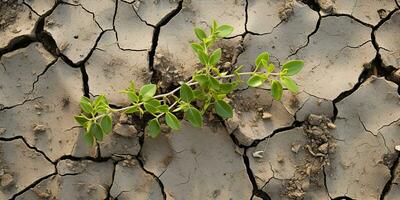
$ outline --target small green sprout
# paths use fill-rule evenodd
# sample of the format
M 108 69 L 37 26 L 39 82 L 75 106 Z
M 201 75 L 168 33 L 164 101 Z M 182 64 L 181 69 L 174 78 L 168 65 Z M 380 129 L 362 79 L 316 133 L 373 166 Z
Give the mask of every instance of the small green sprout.
M 280 71 L 270 60 L 270 56 L 267 52 L 263 52 L 257 56 L 253 70 L 249 72 L 241 72 L 243 66 L 239 66 L 231 72 L 221 71 L 220 62 L 222 52 L 221 48 L 213 49 L 215 42 L 230 35 L 233 31 L 233 27 L 226 25 L 219 25 L 214 20 L 208 36 L 205 30 L 198 28 L 194 29 L 195 34 L 199 41 L 191 44 L 192 49 L 197 55 L 200 62 L 204 67 L 196 71 L 188 81 L 183 83 L 175 89 L 165 94 L 157 94 L 157 86 L 154 84 L 146 84 L 137 90 L 133 81 L 127 89 L 121 92 L 126 94 L 131 103 L 129 106 L 117 109 L 111 108 L 105 96 L 101 95 L 92 101 L 86 97 L 82 97 L 80 104 L 82 112 L 79 116 L 75 116 L 75 120 L 86 130 L 84 134 L 85 141 L 90 145 L 94 144 L 98 141 L 102 141 L 104 137 L 112 131 L 112 117 L 113 113 L 120 112 L 141 117 L 146 115 L 151 117 L 147 124 L 148 136 L 153 138 L 158 136 L 161 132 L 161 122 L 164 123 L 173 130 L 180 130 L 180 119 L 176 116 L 181 116 L 193 126 L 199 128 L 203 126 L 203 117 L 205 113 L 210 111 L 225 119 L 233 117 L 233 109 L 226 99 L 227 95 L 231 93 L 241 84 L 246 84 L 251 87 L 260 87 L 266 83 L 270 83 L 271 93 L 275 100 L 281 100 L 284 88 L 294 93 L 299 92 L 298 84 L 290 77 L 300 72 L 304 65 L 304 62 L 300 60 L 291 60 L 282 65 Z M 245 81 L 241 80 L 243 76 L 251 76 Z

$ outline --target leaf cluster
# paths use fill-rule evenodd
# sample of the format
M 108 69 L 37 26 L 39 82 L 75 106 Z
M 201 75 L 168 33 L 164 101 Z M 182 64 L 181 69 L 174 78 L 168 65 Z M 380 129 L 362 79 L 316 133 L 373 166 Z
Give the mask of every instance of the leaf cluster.
M 81 115 L 75 116 L 76 121 L 85 128 L 85 139 L 88 144 L 92 145 L 97 141 L 101 141 L 103 137 L 112 131 L 112 114 L 116 112 L 122 112 L 141 117 L 145 114 L 152 116 L 147 123 L 146 129 L 150 137 L 157 137 L 161 132 L 161 127 L 163 123 L 173 130 L 179 130 L 181 126 L 180 115 L 193 126 L 199 128 L 203 126 L 203 117 L 206 112 L 211 112 L 216 114 L 224 120 L 233 116 L 233 111 L 232 107 L 226 97 L 237 88 L 239 84 L 246 84 L 251 87 L 259 87 L 266 83 L 270 83 L 272 96 L 277 100 L 281 99 L 284 87 L 293 92 L 298 92 L 298 86 L 291 77 L 300 72 L 304 64 L 302 60 L 296 60 L 288 61 L 279 68 L 270 62 L 270 56 L 266 51 L 256 57 L 254 70 L 250 72 L 241 72 L 243 66 L 230 70 L 233 72 L 222 71 L 219 66 L 222 54 L 221 48 L 213 48 L 214 44 L 220 39 L 229 36 L 233 31 L 233 27 L 228 25 L 219 25 L 214 20 L 208 34 L 203 29 L 196 27 L 194 31 L 198 41 L 191 44 L 192 49 L 196 54 L 200 62 L 204 67 L 196 71 L 188 81 L 183 83 L 173 91 L 163 94 L 157 94 L 157 86 L 154 84 L 146 84 L 137 89 L 133 80 L 128 88 L 121 92 L 126 94 L 131 104 L 129 106 L 118 109 L 111 109 L 104 95 L 100 95 L 93 101 L 83 96 L 80 102 L 82 111 Z M 251 75 L 246 81 L 242 80 L 243 75 Z

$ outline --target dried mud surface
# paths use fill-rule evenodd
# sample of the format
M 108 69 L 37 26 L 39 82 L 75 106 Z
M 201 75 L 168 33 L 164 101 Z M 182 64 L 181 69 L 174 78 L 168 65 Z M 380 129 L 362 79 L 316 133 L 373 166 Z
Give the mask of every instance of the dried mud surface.
M 400 2 L 395 0 L 172 0 L 0 0 L 0 199 L 36 200 L 55 199 L 153 200 L 164 199 L 238 199 L 283 199 L 330 200 L 335 199 L 400 200 L 400 156 L 395 147 L 400 144 L 400 39 Z M 222 121 L 214 116 L 207 116 L 207 122 L 202 129 L 193 128 L 184 121 L 179 132 L 166 132 L 156 139 L 146 138 L 143 123 L 125 115 L 114 115 L 113 133 L 93 148 L 86 146 L 81 138 L 83 130 L 74 123 L 73 116 L 80 112 L 79 103 L 80 96 L 107 95 L 113 105 L 127 105 L 127 100 L 119 93 L 132 79 L 140 86 L 150 82 L 158 84 L 161 92 L 167 92 L 176 87 L 200 66 L 188 43 L 195 40 L 192 27 L 207 27 L 212 19 L 235 26 L 233 36 L 222 40 L 216 45 L 224 50 L 221 66 L 253 65 L 257 53 L 268 51 L 274 64 L 282 64 L 288 59 L 304 59 L 306 64 L 304 70 L 295 78 L 302 89 L 297 95 L 284 91 L 284 101 L 273 101 L 268 88 L 241 88 L 229 96 L 235 112 L 232 119 Z

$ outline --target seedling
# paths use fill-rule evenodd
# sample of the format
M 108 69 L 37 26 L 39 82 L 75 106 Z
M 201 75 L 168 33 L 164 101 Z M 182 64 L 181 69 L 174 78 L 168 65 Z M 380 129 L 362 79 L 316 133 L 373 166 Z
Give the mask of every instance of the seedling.
M 92 101 L 86 97 L 82 97 L 80 104 L 82 111 L 81 115 L 75 116 L 76 121 L 85 128 L 84 138 L 89 145 L 93 145 L 97 141 L 103 140 L 104 136 L 112 132 L 112 115 L 117 112 L 136 115 L 142 118 L 145 114 L 152 116 L 147 123 L 148 136 L 155 138 L 161 133 L 161 121 L 174 130 L 180 129 L 180 119 L 176 116 L 181 116 L 190 123 L 193 127 L 202 127 L 204 114 L 210 111 L 225 119 L 229 118 L 233 116 L 233 110 L 230 104 L 226 100 L 227 95 L 234 91 L 240 84 L 246 84 L 251 87 L 259 87 L 266 83 L 270 84 L 271 92 L 274 99 L 279 101 L 282 97 L 283 89 L 285 88 L 294 93 L 298 92 L 298 86 L 290 77 L 300 72 L 303 67 L 304 62 L 300 60 L 292 60 L 285 63 L 279 68 L 275 67 L 270 61 L 270 57 L 267 52 L 263 52 L 257 57 L 252 71 L 246 72 L 241 72 L 242 66 L 228 71 L 222 71 L 218 64 L 221 58 L 222 53 L 221 48 L 214 49 L 213 46 L 217 40 L 229 36 L 233 31 L 233 27 L 228 25 L 219 25 L 214 21 L 208 35 L 202 28 L 194 28 L 195 34 L 200 42 L 190 44 L 204 68 L 195 71 L 190 80 L 181 84 L 179 87 L 165 94 L 157 94 L 157 86 L 154 84 L 147 84 L 137 89 L 133 80 L 127 89 L 121 92 L 126 94 L 132 105 L 123 108 L 115 109 L 110 107 L 105 96 L 101 95 Z M 246 81 L 242 80 L 242 76 L 250 76 Z

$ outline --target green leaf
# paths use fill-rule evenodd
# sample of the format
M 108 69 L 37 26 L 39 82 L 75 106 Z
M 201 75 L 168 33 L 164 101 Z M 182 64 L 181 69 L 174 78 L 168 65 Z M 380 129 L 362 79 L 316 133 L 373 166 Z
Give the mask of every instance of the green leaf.
M 147 111 L 153 114 L 158 113 L 156 112 L 160 112 L 159 111 L 158 107 L 161 105 L 160 101 L 159 101 L 155 99 L 151 99 L 145 102 L 144 103 L 144 107 L 146 110 Z
M 286 75 L 288 76 L 292 76 L 300 72 L 301 70 L 304 66 L 304 61 L 300 60 L 292 60 L 287 62 L 282 66 L 282 70 L 287 69 L 287 71 Z
M 190 86 L 189 86 L 185 83 L 181 85 L 180 92 L 180 98 L 185 102 L 190 103 L 194 98 L 193 90 L 192 90 Z
M 175 115 L 169 112 L 167 112 L 165 116 L 166 123 L 171 129 L 176 130 L 180 129 L 180 122 Z
M 131 107 L 124 111 L 124 113 L 129 114 L 130 114 L 134 113 L 138 111 L 138 107 L 136 106 L 132 106 L 134 107 Z
M 231 118 L 233 116 L 233 112 L 232 108 L 229 104 L 222 100 L 217 100 L 215 103 L 215 110 L 218 115 L 224 119 L 229 118 Z
M 221 86 L 220 87 L 219 92 L 224 93 L 222 94 L 227 94 L 231 92 L 236 88 L 237 84 L 235 83 L 223 83 L 219 85 Z
M 143 86 L 142 86 L 139 92 L 139 95 L 142 97 L 143 101 L 146 101 L 152 98 L 155 94 L 157 89 L 155 84 L 147 84 Z
M 204 53 L 204 47 L 201 45 L 197 43 L 192 43 L 191 46 L 194 51 L 194 52 L 198 53 L 199 51 L 203 51 Z
M 296 93 L 300 90 L 299 89 L 295 81 L 290 78 L 291 77 L 282 76 L 281 78 L 280 76 L 281 82 L 281 84 L 289 90 L 294 93 Z
M 198 75 L 194 76 L 194 80 L 197 81 L 202 88 L 208 88 L 210 81 L 209 83 L 209 79 L 207 75 L 199 74 L 201 75 Z
M 267 68 L 268 73 L 270 73 L 274 71 L 275 67 L 275 65 L 271 63 L 270 63 Z
M 159 112 L 165 113 L 169 111 L 169 106 L 165 104 L 161 105 L 156 108 L 160 111 Z
M 112 120 L 110 116 L 109 115 L 105 115 L 107 116 L 104 116 L 101 120 L 100 124 L 102 129 L 105 135 L 106 133 L 106 135 L 109 134 L 112 130 Z
M 219 48 L 215 50 L 212 54 L 210 58 L 209 63 L 211 66 L 215 66 L 217 64 L 221 57 L 221 48 Z
M 89 119 L 83 115 L 77 115 L 79 116 L 74 116 L 75 121 L 77 121 L 81 126 L 85 127 L 87 122 L 89 121 Z
M 86 97 L 84 96 L 83 95 L 80 101 L 80 106 L 83 111 L 83 112 L 88 113 L 92 113 L 93 111 L 93 107 L 90 101 L 91 100 Z
M 195 34 L 199 40 L 203 41 L 206 37 L 207 39 L 207 36 L 203 29 L 199 28 L 195 28 L 194 30 Z
M 262 85 L 265 81 L 267 79 L 265 75 L 259 74 L 255 74 L 253 75 L 247 80 L 247 84 L 252 87 L 258 87 Z
M 149 131 L 149 136 L 153 138 L 157 137 L 160 133 L 161 132 L 161 128 L 157 118 L 155 118 L 149 121 L 147 126 Z
M 218 80 L 211 76 L 209 76 L 209 80 L 211 88 L 217 91 L 219 90 L 220 86 L 220 84 Z
M 100 125 L 96 123 L 91 123 L 93 124 L 90 124 L 89 130 L 88 132 L 95 137 L 97 141 L 101 141 L 103 138 L 103 131 Z
M 273 80 L 271 86 L 271 92 L 274 99 L 278 101 L 281 100 L 283 92 L 283 90 L 282 86 L 279 81 L 275 80 Z
M 213 19 L 213 24 L 211 30 L 212 33 L 214 34 L 218 27 L 218 25 L 216 21 L 214 20 Z
M 84 139 L 87 145 L 92 146 L 93 146 L 95 141 L 93 135 L 89 132 L 85 132 L 83 136 L 84 136 Z
M 139 100 L 139 98 L 135 91 L 129 91 L 127 92 L 129 100 L 133 103 L 137 103 Z
M 218 27 L 217 30 L 217 36 L 220 38 L 226 37 L 230 35 L 233 31 L 234 30 L 232 26 L 226 25 L 222 25 Z
M 197 89 L 193 91 L 194 97 L 196 99 L 200 99 L 198 100 L 204 101 L 206 98 L 206 93 L 199 89 Z
M 97 107 L 96 106 L 95 111 L 97 113 L 104 114 L 108 112 L 109 108 L 108 105 L 101 105 Z
M 108 101 L 107 101 L 105 96 L 104 95 L 100 95 L 93 101 L 92 105 L 93 105 L 95 109 L 100 106 L 108 106 Z
M 207 65 L 208 63 L 209 58 L 207 54 L 203 51 L 199 51 L 197 52 L 198 56 L 199 59 L 202 64 Z
M 255 63 L 257 68 L 261 67 L 262 66 L 267 67 L 269 60 L 269 54 L 266 52 L 262 52 L 264 53 L 259 54 L 257 58 L 256 59 Z
M 203 122 L 202 115 L 200 111 L 194 107 L 190 106 L 185 112 L 185 119 L 186 119 L 195 127 L 199 128 L 203 126 Z

